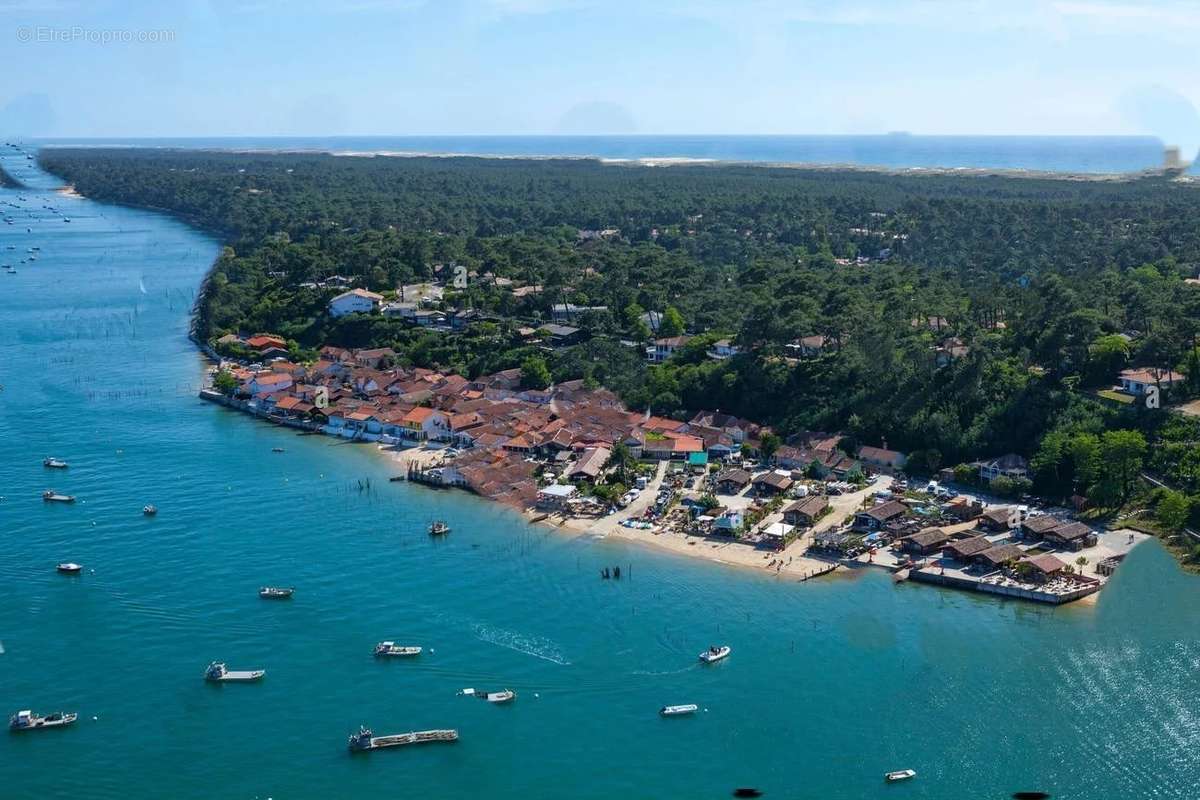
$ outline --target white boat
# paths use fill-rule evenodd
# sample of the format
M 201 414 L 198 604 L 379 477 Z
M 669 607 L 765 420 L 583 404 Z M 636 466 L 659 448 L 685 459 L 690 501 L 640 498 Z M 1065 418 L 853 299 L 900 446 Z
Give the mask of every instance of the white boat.
M 254 670 L 242 671 L 228 670 L 223 662 L 211 662 L 205 672 L 205 679 L 214 682 L 247 682 L 256 681 L 265 676 L 265 670 Z
M 374 655 L 379 656 L 398 656 L 402 657 L 419 655 L 422 651 L 422 648 L 418 646 L 406 646 L 398 645 L 391 641 L 384 641 L 377 644 L 374 650 Z
M 659 713 L 663 716 L 667 716 L 688 715 L 696 712 L 699 707 L 695 704 L 685 704 L 681 705 L 676 705 L 664 706 Z
M 43 466 L 48 468 L 65 469 L 69 467 L 69 464 L 65 461 L 51 457 L 46 457 L 43 462 Z
M 43 717 L 35 714 L 30 710 L 21 710 L 10 718 L 10 731 L 20 731 L 44 728 L 63 727 L 73 723 L 77 720 L 78 714 L 74 713 L 57 712 Z
M 82 569 L 82 565 L 72 562 L 63 562 L 65 563 L 60 563 L 55 567 L 58 572 L 69 574 L 76 574 L 80 573 Z
M 910 779 L 916 776 L 915 770 L 909 769 L 887 772 L 884 777 L 886 782 L 893 782 Z
M 261 587 L 259 590 L 260 597 L 274 599 L 281 599 L 290 598 L 294 593 L 294 588 L 290 587 Z
M 498 692 L 477 693 L 477 696 L 491 703 L 507 703 L 513 701 L 516 696 L 515 692 L 506 689 Z
M 726 645 L 720 646 L 712 646 L 699 655 L 699 659 L 707 663 L 713 663 L 723 659 L 730 655 L 731 651 L 731 647 Z
M 372 731 L 363 726 L 357 734 L 352 734 L 349 738 L 349 750 L 354 751 L 367 751 L 404 745 L 440 742 L 455 742 L 459 739 L 457 730 L 451 729 L 430 730 L 380 736 L 374 736 Z
M 42 497 L 45 502 L 50 502 L 71 503 L 75 502 L 75 496 L 60 494 L 51 489 L 44 491 Z
M 153 505 L 149 504 L 144 506 L 142 510 L 145 516 L 153 516 L 157 514 L 157 508 Z

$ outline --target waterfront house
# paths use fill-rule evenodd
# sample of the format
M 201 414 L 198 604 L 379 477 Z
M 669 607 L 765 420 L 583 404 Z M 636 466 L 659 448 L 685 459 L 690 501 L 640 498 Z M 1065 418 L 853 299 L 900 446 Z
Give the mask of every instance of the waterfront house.
M 443 440 L 452 438 L 447 415 L 443 412 L 425 406 L 417 406 L 408 411 L 403 418 L 405 433 L 408 438 L 422 441 L 430 439 Z
M 275 349 L 286 351 L 286 342 L 282 337 L 272 334 L 260 333 L 246 340 L 245 344 L 249 347 L 261 353 L 268 350 Z
M 901 542 L 901 548 L 906 552 L 918 555 L 926 555 L 940 550 L 950 541 L 950 536 L 944 529 L 936 527 L 928 527 L 917 533 L 906 537 Z
M 773 496 L 785 493 L 791 488 L 794 482 L 788 472 L 774 470 L 757 475 L 752 482 L 756 492 L 760 496 Z
M 578 487 L 568 484 L 552 484 L 538 490 L 536 497 L 536 504 L 539 509 L 548 510 L 561 510 L 566 508 L 571 500 L 575 499 L 579 493 Z
M 338 295 L 329 301 L 329 311 L 332 317 L 340 317 L 353 313 L 372 313 L 378 308 L 383 299 L 381 295 L 360 288 L 356 288 Z
M 263 393 L 268 393 L 285 391 L 294 384 L 292 378 L 288 373 L 260 372 L 253 375 L 244 386 L 244 391 L 251 396 Z
M 816 520 L 823 516 L 829 511 L 830 505 L 828 498 L 823 495 L 813 495 L 794 502 L 786 507 L 783 511 L 783 518 L 787 523 L 798 526 L 812 526 Z
M 971 561 L 976 567 L 989 571 L 994 571 L 1020 558 L 1025 553 L 1016 545 L 1009 542 L 995 545 L 972 556 Z
M 1075 521 L 1049 529 L 1042 536 L 1043 541 L 1048 544 L 1066 548 L 1075 551 L 1095 545 L 1098 540 L 1097 534 L 1085 524 Z
M 1146 393 L 1147 389 L 1153 385 L 1164 391 L 1168 391 L 1184 381 L 1184 376 L 1178 373 L 1168 369 L 1151 367 L 1122 370 L 1119 377 L 1120 391 L 1138 397 Z
M 749 472 L 738 468 L 732 468 L 720 472 L 715 480 L 718 493 L 733 495 L 739 494 L 751 481 L 752 477 Z
M 985 529 L 998 532 L 1011 530 L 1017 527 L 1021 522 L 1019 509 L 1014 506 L 994 506 L 985 510 L 980 517 L 979 524 Z
M 862 531 L 873 531 L 878 530 L 888 523 L 900 519 L 908 513 L 908 508 L 901 502 L 894 500 L 879 504 L 867 509 L 856 513 L 853 528 Z
M 1020 560 L 1017 564 L 1018 568 L 1023 564 L 1029 565 L 1029 575 L 1036 582 L 1041 583 L 1057 575 L 1062 574 L 1067 564 L 1052 554 L 1046 553 L 1036 556 L 1028 556 Z
M 1045 534 L 1051 530 L 1064 524 L 1063 521 L 1055 517 L 1047 515 L 1040 515 L 1025 519 L 1020 526 L 1023 536 L 1033 540 L 1039 540 L 1043 538 Z
M 606 447 L 592 447 L 584 450 L 579 456 L 575 463 L 568 471 L 567 475 L 570 480 L 580 479 L 594 482 L 600 477 L 611 455 L 611 450 Z
M 720 533 L 731 534 L 741 529 L 744 523 L 744 511 L 741 509 L 726 509 L 713 521 L 713 531 Z
M 1029 464 L 1027 460 L 1018 454 L 1010 453 L 993 459 L 980 462 L 979 475 L 985 481 L 990 481 L 997 477 L 1004 476 L 1012 479 L 1027 478 L 1029 473 Z
M 947 543 L 943 549 L 943 557 L 963 563 L 967 563 L 975 556 L 992 547 L 992 542 L 982 535 L 976 535 L 965 539 L 953 540 Z
M 793 534 L 794 526 L 783 522 L 774 522 L 762 530 L 762 536 L 763 542 L 769 546 L 780 548 L 786 544 L 789 539 Z

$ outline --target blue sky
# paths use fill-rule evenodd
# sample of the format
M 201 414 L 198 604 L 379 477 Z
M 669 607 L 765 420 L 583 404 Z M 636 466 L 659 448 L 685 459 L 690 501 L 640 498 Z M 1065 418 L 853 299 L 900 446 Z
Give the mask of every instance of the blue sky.
M 0 0 L 0 127 L 9 134 L 74 136 L 636 133 L 879 133 L 896 130 L 935 134 L 1152 134 L 1193 147 L 1200 139 L 1200 56 L 1200 3 L 1128 0 L 960 0 L 848 0 L 844 2 L 675 0 L 635 2 L 575 0 L 349 0 L 343 3 L 274 0 L 222 1 Z M 110 31 L 167 41 L 89 41 Z

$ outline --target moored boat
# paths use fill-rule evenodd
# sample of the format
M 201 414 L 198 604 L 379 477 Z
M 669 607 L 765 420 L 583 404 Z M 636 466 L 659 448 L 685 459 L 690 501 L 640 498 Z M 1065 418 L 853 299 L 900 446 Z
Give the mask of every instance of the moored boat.
M 497 692 L 480 692 L 475 695 L 491 703 L 501 704 L 510 702 L 515 699 L 516 695 L 512 690 L 507 689 Z
M 149 504 L 144 506 L 142 511 L 145 516 L 153 516 L 157 514 L 157 508 L 153 505 Z
M 402 657 L 419 655 L 422 651 L 421 646 L 406 646 L 398 645 L 392 641 L 384 641 L 377 644 L 374 650 L 374 656 L 398 656 Z
M 259 593 L 260 597 L 274 599 L 281 599 L 290 598 L 294 592 L 294 588 L 290 587 L 270 587 L 268 586 L 259 588 Z
M 75 497 L 71 495 L 66 495 L 55 492 L 52 488 L 43 492 L 42 497 L 45 502 L 71 503 L 75 502 Z
M 432 523 L 429 528 L 429 534 L 434 536 L 448 534 L 451 530 L 449 525 L 444 521 L 439 520 Z
M 683 704 L 681 705 L 672 705 L 661 708 L 659 713 L 663 716 L 669 716 L 686 715 L 694 713 L 698 710 L 697 704 Z
M 439 742 L 454 742 L 458 740 L 458 731 L 453 729 L 438 729 L 380 736 L 374 736 L 372 730 L 360 726 L 360 731 L 349 736 L 349 750 L 354 751 L 364 751 L 411 744 L 417 744 Z
M 61 573 L 68 574 L 76 574 L 80 573 L 82 569 L 82 565 L 72 562 L 64 562 L 56 565 L 56 570 Z
M 77 719 L 77 713 L 56 712 L 46 716 L 40 716 L 29 710 L 21 710 L 11 717 L 9 726 L 11 731 L 22 731 L 43 728 L 63 727 L 74 723 Z
M 65 469 L 69 467 L 68 462 L 52 457 L 48 457 L 43 460 L 43 466 L 48 468 L 61 469 Z
M 256 681 L 265 676 L 265 670 L 254 670 L 242 671 L 228 670 L 224 662 L 212 662 L 207 668 L 204 676 L 206 680 L 216 682 L 247 682 Z
M 731 651 L 731 647 L 727 645 L 717 646 L 713 645 L 705 651 L 699 654 L 699 659 L 707 663 L 712 663 L 723 659 L 730 655 Z
M 909 769 L 904 769 L 885 773 L 884 777 L 886 782 L 893 782 L 910 779 L 916 776 L 915 770 Z

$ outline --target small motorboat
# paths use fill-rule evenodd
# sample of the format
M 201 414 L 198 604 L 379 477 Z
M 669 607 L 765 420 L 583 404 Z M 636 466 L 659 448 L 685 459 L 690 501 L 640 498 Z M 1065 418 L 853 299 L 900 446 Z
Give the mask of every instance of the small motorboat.
M 398 645 L 391 641 L 384 641 L 377 644 L 374 650 L 374 656 L 381 656 L 409 657 L 419 655 L 422 651 L 421 646 L 406 646 Z
M 151 504 L 148 504 L 143 507 L 142 511 L 145 516 L 153 516 L 157 514 L 157 507 Z
M 32 729 L 62 727 L 72 724 L 77 720 L 78 713 L 56 712 L 46 716 L 40 716 L 29 710 L 21 710 L 10 718 L 10 730 L 15 731 L 34 730 Z
M 52 457 L 46 457 L 43 462 L 44 467 L 56 469 L 65 469 L 69 467 L 68 462 Z
M 294 588 L 290 587 L 271 587 L 261 587 L 259 590 L 259 597 L 271 599 L 284 599 L 292 597 L 294 593 Z
M 82 565 L 72 562 L 64 562 L 56 565 L 56 570 L 61 573 L 68 574 L 79 574 L 82 570 Z
M 429 528 L 429 534 L 435 536 L 447 534 L 451 531 L 450 526 L 444 521 L 439 520 L 432 523 Z
M 42 497 L 45 502 L 50 502 L 71 503 L 75 502 L 75 496 L 60 494 L 51 489 L 44 491 Z
M 359 733 L 350 735 L 349 740 L 349 750 L 359 752 L 412 744 L 418 744 L 440 742 L 455 742 L 459 739 L 458 731 L 453 729 L 447 729 L 420 731 L 380 736 L 374 736 L 373 731 L 361 725 Z
M 916 771 L 911 769 L 904 769 L 885 773 L 884 777 L 886 782 L 895 782 L 910 779 L 916 776 Z
M 272 453 L 281 453 L 285 452 L 285 449 L 281 447 L 276 447 L 272 448 Z
M 704 662 L 709 663 L 713 663 L 721 660 L 729 656 L 731 652 L 731 647 L 726 645 L 720 646 L 711 646 L 705 651 L 699 654 L 699 659 Z
M 476 696 L 486 700 L 487 702 L 499 704 L 511 702 L 515 699 L 516 695 L 512 690 L 507 689 L 497 692 L 477 692 Z
M 681 705 L 672 705 L 661 708 L 659 713 L 663 716 L 670 716 L 687 715 L 695 713 L 698 709 L 697 704 L 685 704 Z
M 212 662 L 206 669 L 204 678 L 208 681 L 215 682 L 249 682 L 259 680 L 265 676 L 265 670 L 254 670 L 242 671 L 228 670 L 224 662 Z

